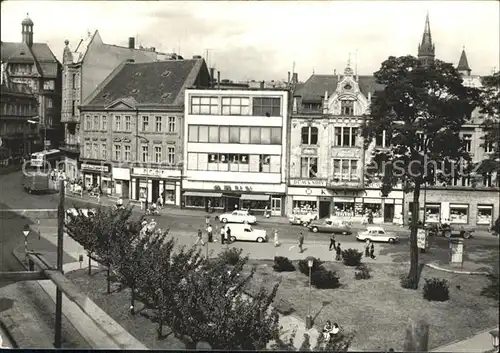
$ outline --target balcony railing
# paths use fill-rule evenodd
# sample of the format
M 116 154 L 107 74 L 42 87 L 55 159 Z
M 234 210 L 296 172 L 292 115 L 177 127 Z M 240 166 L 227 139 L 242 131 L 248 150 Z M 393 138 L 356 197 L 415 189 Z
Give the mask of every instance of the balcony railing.
M 76 143 L 72 143 L 60 142 L 59 147 L 62 151 L 63 150 L 75 153 L 80 153 L 80 144 Z

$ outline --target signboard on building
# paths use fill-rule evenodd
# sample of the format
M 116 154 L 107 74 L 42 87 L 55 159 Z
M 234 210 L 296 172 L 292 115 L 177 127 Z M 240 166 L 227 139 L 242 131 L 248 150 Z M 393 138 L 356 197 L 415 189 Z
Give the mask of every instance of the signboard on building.
M 111 166 L 107 165 L 98 164 L 100 165 L 95 164 L 83 163 L 81 165 L 81 170 L 84 171 L 96 172 L 109 173 L 110 171 L 110 167 Z
M 420 227 L 417 231 L 417 247 L 420 249 L 427 249 L 428 247 L 428 235 L 426 230 L 424 229 L 420 229 Z
M 214 190 L 219 191 L 246 191 L 250 192 L 253 191 L 251 186 L 245 185 L 214 185 Z
M 295 186 L 303 186 L 322 187 L 326 187 L 327 185 L 327 180 L 319 179 L 290 179 L 290 185 Z
M 132 174 L 142 176 L 146 176 L 154 178 L 168 179 L 175 178 L 180 178 L 181 174 L 180 170 L 163 169 L 151 168 L 133 168 L 132 173 Z

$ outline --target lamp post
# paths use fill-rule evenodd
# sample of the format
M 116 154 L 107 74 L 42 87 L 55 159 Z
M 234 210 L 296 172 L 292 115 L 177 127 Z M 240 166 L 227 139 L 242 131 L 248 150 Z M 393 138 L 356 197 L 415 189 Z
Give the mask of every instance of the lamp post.
M 499 330 L 498 329 L 490 331 L 490 334 L 492 338 L 492 344 L 494 348 L 494 351 L 498 353 L 499 351 Z
M 314 261 L 314 257 L 307 257 L 307 262 L 309 270 L 309 293 L 308 310 L 308 314 L 306 317 L 306 329 L 308 330 L 312 328 L 312 321 L 313 321 L 311 313 L 311 296 L 312 290 L 311 279 L 312 269 Z
M 24 239 L 25 255 L 26 260 L 27 262 L 28 248 L 28 236 L 30 232 L 30 228 L 28 224 L 26 224 L 23 228 Z
M 146 214 L 148 209 L 149 189 L 149 173 L 148 168 L 144 168 L 146 172 L 146 195 L 145 208 L 145 212 Z M 137 142 L 137 156 L 139 156 L 139 139 L 145 140 L 148 145 L 148 153 L 146 163 L 148 162 L 149 158 L 149 146 L 150 140 L 145 137 L 141 135 L 135 134 L 134 136 L 138 139 Z

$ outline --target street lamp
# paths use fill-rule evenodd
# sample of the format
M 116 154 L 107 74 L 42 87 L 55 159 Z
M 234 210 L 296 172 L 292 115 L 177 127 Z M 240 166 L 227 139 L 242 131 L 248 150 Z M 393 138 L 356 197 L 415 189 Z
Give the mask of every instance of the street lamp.
M 149 189 L 149 179 L 148 168 L 144 168 L 146 171 L 146 195 L 145 208 L 145 212 L 146 214 L 148 209 Z M 148 152 L 147 159 L 149 159 L 149 146 L 150 140 L 145 137 L 141 135 L 135 134 L 134 136 L 138 139 L 142 139 L 146 141 L 147 144 L 148 142 Z M 139 142 L 137 139 L 137 158 L 139 155 Z
M 490 331 L 490 334 L 492 338 L 492 342 L 495 352 L 499 352 L 499 330 L 498 329 Z
M 311 280 L 312 269 L 314 262 L 314 258 L 310 256 L 305 260 L 307 260 L 307 264 L 309 269 L 309 297 L 308 310 L 308 314 L 306 317 L 306 329 L 308 330 L 312 328 L 312 321 L 313 321 L 311 313 L 311 295 L 312 291 Z
M 28 249 L 27 243 L 29 232 L 30 234 L 30 228 L 28 224 L 26 224 L 23 228 L 24 239 L 25 255 L 27 261 Z
M 35 116 L 28 120 L 26 121 L 30 124 L 37 124 L 42 126 L 44 131 L 43 150 L 46 151 L 45 140 L 46 142 L 46 127 L 45 123 L 41 122 L 41 117 L 39 116 Z

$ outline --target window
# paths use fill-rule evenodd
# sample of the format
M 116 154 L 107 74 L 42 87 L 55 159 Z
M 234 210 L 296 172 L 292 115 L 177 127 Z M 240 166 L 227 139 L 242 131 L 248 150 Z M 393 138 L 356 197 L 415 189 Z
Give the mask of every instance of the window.
M 268 173 L 270 172 L 271 158 L 271 156 L 267 155 L 260 155 L 259 158 L 259 172 L 263 172 Z
M 176 130 L 176 117 L 168 117 L 168 132 L 170 133 L 174 133 Z
M 91 144 L 90 142 L 86 142 L 85 145 L 85 157 L 87 158 L 91 158 Z
M 198 130 L 199 130 L 198 142 L 203 143 L 209 142 L 208 141 L 208 126 L 199 126 Z
M 107 160 L 107 145 L 106 143 L 102 143 L 101 146 L 101 159 L 103 160 Z
M 72 89 L 76 89 L 77 87 L 77 77 L 76 73 L 73 73 L 72 76 Z
M 162 161 L 162 147 L 160 146 L 156 146 L 154 147 L 155 155 L 155 163 L 161 163 Z
M 349 116 L 354 115 L 354 101 L 348 100 L 341 100 L 341 115 L 347 115 Z
M 227 126 L 222 127 L 222 125 L 219 129 L 219 139 L 220 143 L 229 143 L 229 127 Z
M 376 135 L 375 145 L 378 147 L 384 148 L 388 148 L 390 145 L 390 137 L 388 133 L 385 130 L 380 133 Z M 421 133 L 421 138 L 425 137 L 422 134 Z
M 198 170 L 198 156 L 202 156 L 204 154 L 198 153 L 188 153 L 187 169 L 190 170 Z
M 490 153 L 494 151 L 494 141 L 489 141 L 485 136 L 484 145 L 484 149 L 485 153 Z
M 493 205 L 478 205 L 477 208 L 477 224 L 480 225 L 480 224 L 485 225 L 492 225 L 493 215 Z
M 280 128 L 273 128 L 275 127 L 271 128 L 271 144 L 276 144 L 281 145 L 282 143 L 282 129 Z
M 149 117 L 147 116 L 143 116 L 142 118 L 142 122 L 141 131 L 145 131 L 144 132 L 148 131 L 149 125 Z
M 145 145 L 143 145 L 142 148 L 142 162 L 148 162 L 149 160 L 149 146 Z
M 222 100 L 222 115 L 249 115 L 250 111 L 249 106 L 249 98 L 229 97 L 223 97 Z
M 262 127 L 261 130 L 261 144 L 271 144 L 271 128 L 266 127 Z
M 250 127 L 240 127 L 240 143 L 243 144 L 249 144 L 250 142 Z
M 47 108 L 52 108 L 53 106 L 53 102 L 52 98 L 47 98 Z
M 472 150 L 472 135 L 470 134 L 464 134 L 463 137 L 464 143 L 464 147 L 466 152 L 471 152 Z
M 92 158 L 97 159 L 99 159 L 99 145 L 96 143 L 94 143 L 93 146 L 93 151 Z
M 76 108 L 76 102 L 74 99 L 72 102 L 71 112 L 72 116 L 75 116 Z
M 114 147 L 114 160 L 116 161 L 120 161 L 121 159 L 121 145 L 119 144 L 115 144 Z
M 356 146 L 358 133 L 358 128 L 353 127 L 351 128 L 350 139 L 350 146 Z
M 343 132 L 343 137 L 342 146 L 346 146 L 344 147 L 350 146 L 350 128 L 348 127 L 344 127 L 342 128 Z
M 351 160 L 350 163 L 350 180 L 357 180 L 359 179 L 358 172 L 358 161 L 356 160 Z
M 483 176 L 483 186 L 487 187 L 491 187 L 494 186 L 493 179 L 491 171 L 490 173 L 484 173 Z
M 107 131 L 107 116 L 103 115 L 101 118 L 102 127 L 102 131 Z
M 121 116 L 115 116 L 115 131 L 121 131 Z
M 94 119 L 93 122 L 93 130 L 99 130 L 99 117 L 100 116 L 96 115 L 92 118 Z
M 315 157 L 302 157 L 301 160 L 301 177 L 306 178 L 315 178 L 317 177 L 318 169 L 318 159 Z
M 337 146 L 349 147 L 350 146 L 356 146 L 358 132 L 358 128 L 345 126 L 346 127 L 334 127 L 334 145 Z
M 239 127 L 231 127 L 233 126 L 229 127 L 229 142 L 232 143 L 239 143 Z
M 188 142 L 198 142 L 198 132 L 199 126 L 195 125 L 189 125 L 188 128 Z
M 302 127 L 301 134 L 302 138 L 301 140 L 303 145 L 317 145 L 318 141 L 318 128 L 314 127 Z
M 341 160 L 339 159 L 334 159 L 333 164 L 333 172 L 335 179 L 337 179 L 336 181 L 340 180 L 341 176 Z
M 334 145 L 337 146 L 342 146 L 342 127 L 334 127 Z
M 125 145 L 124 148 L 124 161 L 129 162 L 131 161 L 131 146 L 129 145 Z
M 266 117 L 275 116 L 281 116 L 281 98 L 259 97 L 255 97 L 253 100 L 253 116 L 268 116 Z
M 219 127 L 217 126 L 210 126 L 209 129 L 209 142 L 214 143 L 218 143 L 219 141 Z
M 173 164 L 175 164 L 175 148 L 173 147 L 168 147 L 168 152 L 167 157 L 168 159 L 168 163 L 172 165 Z
M 342 160 L 342 179 L 345 180 L 349 180 L 350 175 L 349 172 L 349 160 Z
M 88 131 L 92 129 L 92 124 L 91 117 L 88 115 L 85 116 L 86 126 L 86 130 L 88 130 Z
M 162 132 L 162 117 L 160 116 L 156 116 L 155 119 L 155 132 Z
M 469 205 L 465 204 L 450 204 L 450 223 L 461 224 L 467 224 L 468 222 L 468 213 Z
M 260 139 L 261 137 L 260 132 L 260 128 L 258 127 L 251 127 L 250 130 L 250 143 L 253 144 L 260 144 Z
M 128 116 L 123 117 L 125 118 L 125 131 L 130 132 L 131 130 L 131 118 L 132 117 Z
M 217 97 L 191 97 L 191 114 L 217 115 L 219 112 L 219 101 Z

